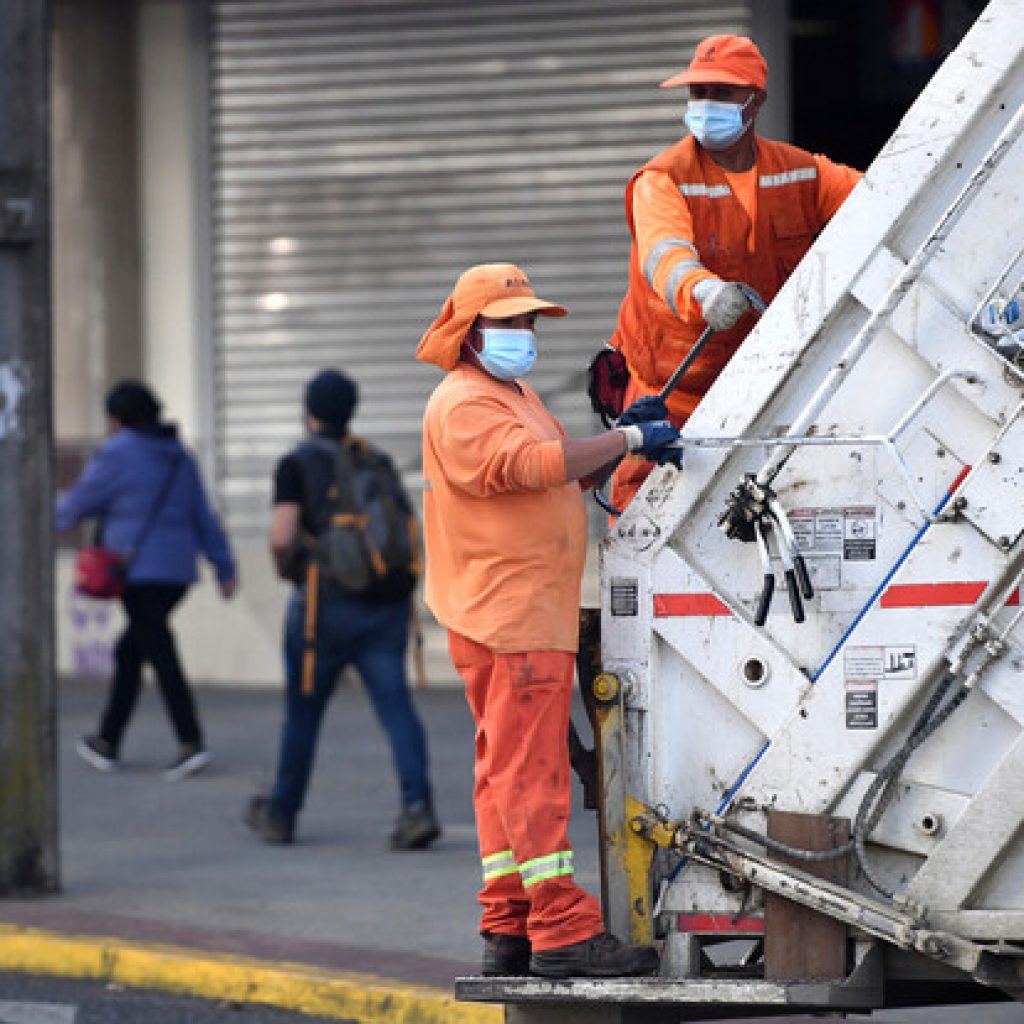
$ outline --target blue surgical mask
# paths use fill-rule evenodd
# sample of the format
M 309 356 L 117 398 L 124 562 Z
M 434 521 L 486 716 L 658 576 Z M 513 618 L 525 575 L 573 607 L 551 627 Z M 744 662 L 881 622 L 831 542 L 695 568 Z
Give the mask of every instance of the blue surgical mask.
M 527 374 L 535 363 L 537 353 L 534 332 L 528 329 L 482 328 L 483 348 L 477 355 L 484 368 L 493 376 L 501 380 L 510 380 Z
M 713 151 L 727 148 L 736 142 L 744 133 L 748 126 L 745 116 L 746 109 L 754 97 L 752 96 L 743 104 L 703 99 L 690 101 L 683 121 L 700 144 Z

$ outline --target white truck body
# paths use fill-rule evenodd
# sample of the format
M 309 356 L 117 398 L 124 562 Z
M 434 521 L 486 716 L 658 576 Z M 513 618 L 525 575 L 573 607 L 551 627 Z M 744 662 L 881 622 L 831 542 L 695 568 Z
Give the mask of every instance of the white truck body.
M 703 980 L 696 938 L 678 922 L 763 917 L 759 887 L 724 885 L 721 871 L 676 853 L 656 857 L 648 879 L 650 903 L 639 897 L 624 848 L 637 805 L 667 823 L 687 822 L 697 810 L 764 834 L 770 809 L 855 820 L 870 784 L 902 749 L 931 694 L 948 677 L 947 699 L 964 688 L 956 707 L 910 754 L 862 851 L 872 878 L 896 900 L 882 898 L 861 870 L 850 869 L 850 896 L 891 906 L 908 921 L 1005 955 L 1009 965 L 996 987 L 1013 998 L 1024 930 L 1024 627 L 1019 618 L 1024 557 L 1024 372 L 1014 359 L 1012 314 L 993 326 L 983 318 L 1018 295 L 1024 271 L 1024 0 L 995 0 L 931 81 L 839 213 L 823 232 L 683 429 L 684 468 L 657 468 L 606 536 L 601 565 L 601 667 L 616 683 L 612 724 L 601 734 L 605 911 L 617 934 L 663 939 L 663 965 L 657 983 L 609 982 L 602 1003 L 652 1006 L 730 1004 L 732 1016 L 795 1000 L 767 980 L 726 983 Z M 756 545 L 729 538 L 716 524 L 745 475 L 762 473 L 787 513 L 814 587 L 799 623 L 780 584 L 764 625 L 754 622 L 764 579 Z M 529 1007 L 601 1002 L 600 984 L 556 987 L 537 979 L 506 990 L 503 997 Z M 852 972 L 885 940 L 851 926 Z M 925 957 L 908 973 L 926 981 L 913 1000 L 928 1003 L 949 971 L 941 967 L 932 991 Z M 895 960 L 887 959 L 862 1009 L 884 1000 Z M 770 543 L 774 575 L 783 582 L 782 533 L 776 529 Z M 782 448 L 777 440 L 790 433 L 812 441 Z M 833 988 L 819 1005 L 846 1005 Z

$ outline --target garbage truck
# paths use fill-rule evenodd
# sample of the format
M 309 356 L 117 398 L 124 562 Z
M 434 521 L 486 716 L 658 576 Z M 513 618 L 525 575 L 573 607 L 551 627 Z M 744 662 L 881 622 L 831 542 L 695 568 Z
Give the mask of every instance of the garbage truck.
M 459 998 L 503 1003 L 519 1024 L 689 1020 L 1024 999 L 1024 194 L 1024 0 L 994 0 L 926 87 L 839 213 L 828 225 L 691 417 L 681 434 L 682 467 L 658 467 L 601 541 L 600 610 L 586 616 L 580 678 L 593 733 L 603 904 L 609 928 L 624 938 L 661 946 L 660 975 L 637 979 L 466 978 L 456 984 Z

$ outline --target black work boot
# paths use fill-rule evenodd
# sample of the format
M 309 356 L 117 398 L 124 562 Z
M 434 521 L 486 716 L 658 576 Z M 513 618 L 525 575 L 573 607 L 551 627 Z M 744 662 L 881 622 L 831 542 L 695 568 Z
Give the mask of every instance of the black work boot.
M 295 819 L 277 815 L 272 812 L 270 798 L 264 795 L 256 795 L 251 798 L 246 810 L 244 821 L 265 843 L 273 845 L 288 845 L 294 842 Z
M 441 828 L 432 806 L 428 801 L 404 809 L 396 820 L 394 829 L 390 837 L 390 848 L 397 850 L 413 850 L 424 849 L 441 835 Z
M 523 976 L 529 974 L 531 947 L 529 940 L 524 936 L 519 936 L 484 932 L 482 936 L 484 940 L 484 949 L 482 963 L 482 975 L 487 976 Z
M 553 978 L 582 977 L 608 977 L 650 975 L 659 968 L 659 955 L 653 947 L 640 947 L 626 945 L 613 935 L 605 932 L 583 941 L 562 947 L 532 953 L 530 960 L 530 972 L 537 976 Z

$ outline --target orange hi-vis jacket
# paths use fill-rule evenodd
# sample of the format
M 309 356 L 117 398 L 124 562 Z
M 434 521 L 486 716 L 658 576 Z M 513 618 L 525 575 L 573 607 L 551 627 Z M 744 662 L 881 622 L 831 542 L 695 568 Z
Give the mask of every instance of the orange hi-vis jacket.
M 657 392 L 699 338 L 704 326 L 700 304 L 692 297 L 693 286 L 706 277 L 748 283 L 769 303 L 860 178 L 858 171 L 784 143 L 757 138 L 753 171 L 731 175 L 689 135 L 654 158 L 634 175 L 626 190 L 627 219 L 632 237 L 628 291 L 621 305 L 617 329 L 610 343 L 622 352 L 642 392 Z M 748 314 L 733 329 L 714 335 L 667 402 L 676 425 L 684 423 L 756 321 Z
M 424 540 L 427 558 L 425 601 L 441 625 L 495 652 L 576 651 L 578 646 L 578 612 L 587 533 L 585 505 L 579 482 L 567 481 L 562 443 L 566 431 L 527 385 L 500 381 L 464 362 L 449 372 L 432 394 L 425 411 L 423 440 L 424 504 Z

